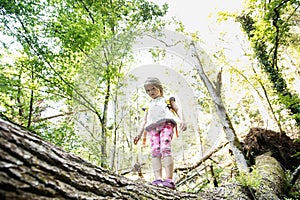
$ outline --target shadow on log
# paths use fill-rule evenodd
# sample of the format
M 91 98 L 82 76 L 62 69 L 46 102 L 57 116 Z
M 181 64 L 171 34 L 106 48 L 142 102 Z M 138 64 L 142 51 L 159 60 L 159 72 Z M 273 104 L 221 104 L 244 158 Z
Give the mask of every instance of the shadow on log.
M 45 141 L 36 135 L 15 124 L 0 119 L 0 199 L 63 199 L 199 199 L 203 200 L 220 199 L 252 199 L 243 187 L 233 184 L 222 187 L 214 188 L 207 191 L 196 194 L 183 192 L 154 186 L 142 180 L 134 181 L 96 166 L 72 154 L 68 153 Z

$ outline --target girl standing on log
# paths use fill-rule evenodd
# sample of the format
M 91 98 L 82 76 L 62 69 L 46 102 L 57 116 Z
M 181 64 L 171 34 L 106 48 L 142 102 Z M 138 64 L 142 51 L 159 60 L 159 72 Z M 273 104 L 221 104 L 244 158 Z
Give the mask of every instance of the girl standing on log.
M 173 137 L 174 131 L 175 126 L 176 128 L 177 123 L 174 115 L 168 106 L 163 96 L 163 87 L 159 79 L 155 77 L 148 77 L 144 84 L 144 87 L 147 94 L 152 98 L 150 102 L 149 106 L 145 113 L 144 120 L 142 123 L 140 133 L 134 139 L 134 144 L 137 144 L 141 137 L 144 132 L 144 138 L 143 139 L 145 144 L 146 135 L 145 133 L 149 133 L 150 137 L 152 158 L 152 165 L 154 172 L 155 180 L 151 183 L 154 185 L 161 186 L 165 186 L 175 190 L 175 184 L 173 180 L 173 174 L 174 164 L 171 149 L 171 142 Z M 174 98 L 170 103 L 172 108 L 176 113 L 179 119 L 180 119 L 179 126 L 181 130 L 185 131 L 187 127 L 184 121 L 184 118 L 182 113 L 179 109 L 175 102 Z M 166 178 L 164 180 L 162 177 L 162 167 L 164 164 Z

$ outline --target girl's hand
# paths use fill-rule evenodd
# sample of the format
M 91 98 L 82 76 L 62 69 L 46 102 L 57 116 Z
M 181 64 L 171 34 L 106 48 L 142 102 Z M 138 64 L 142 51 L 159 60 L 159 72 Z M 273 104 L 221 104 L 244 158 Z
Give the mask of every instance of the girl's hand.
M 179 128 L 183 131 L 185 131 L 187 128 L 187 126 L 185 122 L 181 121 L 179 125 Z
M 139 135 L 135 137 L 134 140 L 134 144 L 136 145 L 140 139 L 141 137 L 141 135 Z

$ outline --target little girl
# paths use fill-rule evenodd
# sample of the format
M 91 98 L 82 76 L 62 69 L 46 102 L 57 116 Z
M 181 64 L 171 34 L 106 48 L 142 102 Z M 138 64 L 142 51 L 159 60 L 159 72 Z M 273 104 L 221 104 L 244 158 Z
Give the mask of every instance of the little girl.
M 175 116 L 169 108 L 163 96 L 163 88 L 161 83 L 159 79 L 155 77 L 150 77 L 145 81 L 144 86 L 146 92 L 152 99 L 150 102 L 149 106 L 145 113 L 144 120 L 142 124 L 140 133 L 134 139 L 134 144 L 137 144 L 142 135 L 146 131 L 150 136 L 151 147 L 152 157 L 152 166 L 154 171 L 155 179 L 152 184 L 160 186 L 165 186 L 175 190 L 175 184 L 173 181 L 173 170 L 174 166 L 172 154 L 171 149 L 171 141 L 173 137 L 174 132 L 174 128 L 176 125 Z M 185 131 L 187 127 L 184 121 L 183 115 L 179 108 L 175 103 L 175 101 L 171 101 L 172 108 L 174 109 L 178 116 L 180 120 L 179 126 L 181 130 Z M 162 180 L 162 161 L 164 165 L 166 178 Z

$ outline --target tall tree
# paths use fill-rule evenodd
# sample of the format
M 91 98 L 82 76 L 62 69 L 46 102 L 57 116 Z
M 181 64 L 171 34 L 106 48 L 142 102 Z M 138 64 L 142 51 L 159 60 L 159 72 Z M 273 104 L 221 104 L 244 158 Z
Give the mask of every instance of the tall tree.
M 0 23 L 4 26 L 3 33 L 12 37 L 22 48 L 21 52 L 28 61 L 33 63 L 33 65 L 25 65 L 27 73 L 22 75 L 19 79 L 24 82 L 23 80 L 32 80 L 20 85 L 19 91 L 26 91 L 25 88 L 29 87 L 26 102 L 24 98 L 20 97 L 23 101 L 16 102 L 14 106 L 26 106 L 27 117 L 22 119 L 29 127 L 33 129 L 40 127 L 42 120 L 35 120 L 33 125 L 31 114 L 37 102 L 42 101 L 46 102 L 50 100 L 57 102 L 63 102 L 63 104 L 68 106 L 66 114 L 70 114 L 74 113 L 72 105 L 73 100 L 80 104 L 97 115 L 101 126 L 97 128 L 101 130 L 101 154 L 104 156 L 102 164 L 106 163 L 106 139 L 108 136 L 106 127 L 107 123 L 108 102 L 110 101 L 112 87 L 118 79 L 122 75 L 121 71 L 117 73 L 122 67 L 123 63 L 114 57 L 118 52 L 119 46 L 109 43 L 119 35 L 133 29 L 150 27 L 156 23 L 158 19 L 166 13 L 167 6 L 161 8 L 154 4 L 144 0 L 140 1 L 134 0 L 106 0 L 102 1 L 70 0 L 58 1 L 54 0 L 44 1 L 29 1 L 5 1 L 1 3 L 1 14 Z M 77 74 L 85 70 L 84 62 L 93 50 L 98 47 L 104 47 L 104 49 L 99 49 L 103 59 L 100 66 L 99 61 L 93 62 L 98 68 L 98 72 L 90 76 L 99 76 L 94 86 L 99 92 L 96 99 L 100 99 L 97 106 L 76 87 L 77 78 Z M 11 80 L 15 79 L 15 74 L 11 73 L 6 77 L 1 78 Z M 21 68 L 17 68 L 14 63 L 9 66 L 17 71 L 22 72 Z M 15 112 L 10 118 L 19 118 Z M 6 108 L 7 112 L 10 112 L 10 108 L 3 104 Z M 3 93 L 3 98 L 7 98 L 6 93 Z M 8 44 L 3 39 L 2 44 Z M 46 127 L 43 127 L 42 132 L 45 132 Z M 5 82 L 4 86 L 9 87 Z M 7 70 L 3 68 L 3 72 Z M 123 58 L 118 57 L 119 60 Z
M 236 162 L 241 172 L 247 172 L 248 168 L 248 166 L 244 155 L 243 154 L 242 147 L 240 142 L 235 131 L 231 121 L 228 115 L 222 100 L 221 93 L 221 87 L 222 83 L 221 76 L 222 70 L 218 75 L 218 79 L 215 85 L 214 85 L 205 72 L 200 56 L 199 56 L 201 52 L 197 47 L 194 41 L 192 41 L 191 44 L 192 49 L 196 58 L 198 62 L 196 66 L 197 71 L 201 79 L 204 83 L 212 99 L 221 124 L 223 129 L 230 144 Z
M 300 4 L 298 0 L 284 0 L 286 1 L 277 0 L 268 2 L 257 0 L 248 1 L 249 5 L 245 8 L 244 14 L 240 15 L 238 19 L 251 42 L 253 48 L 255 53 L 255 56 L 263 70 L 268 74 L 270 80 L 273 84 L 273 88 L 277 93 L 279 102 L 287 108 L 295 120 L 299 128 L 300 124 L 300 97 L 288 86 L 287 79 L 283 72 L 285 67 L 290 67 L 287 65 L 294 65 L 295 63 L 288 61 L 283 58 L 287 56 L 285 49 L 287 48 L 297 50 L 299 56 L 299 50 L 296 44 L 298 43 L 296 40 L 290 39 L 300 37 L 295 35 L 294 28 L 298 24 Z

